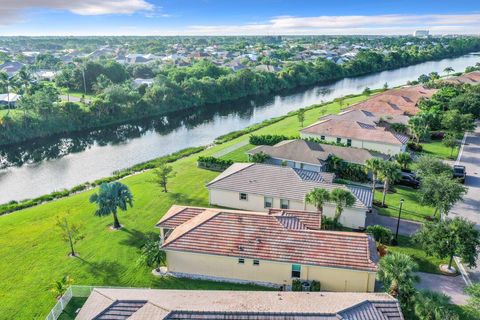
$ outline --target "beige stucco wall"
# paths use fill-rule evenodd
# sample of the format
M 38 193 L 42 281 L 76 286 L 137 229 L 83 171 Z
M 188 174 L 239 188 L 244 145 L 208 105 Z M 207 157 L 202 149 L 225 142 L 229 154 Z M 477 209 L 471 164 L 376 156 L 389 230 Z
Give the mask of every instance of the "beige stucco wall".
M 261 260 L 258 266 L 253 266 L 253 259 L 246 259 L 244 264 L 238 264 L 238 257 L 229 257 L 167 250 L 167 261 L 169 272 L 181 273 L 194 275 L 198 275 L 235 280 L 240 280 L 261 283 L 270 283 L 278 285 L 291 285 L 292 281 L 291 274 L 291 263 L 286 263 Z M 375 273 L 371 272 L 303 265 L 301 265 L 301 280 L 316 280 L 321 282 L 321 291 L 330 291 L 373 292 L 375 283 Z
M 240 200 L 238 192 L 209 188 L 209 192 L 210 204 L 213 205 L 237 209 L 253 211 L 268 211 L 269 208 L 264 207 L 264 195 L 248 194 L 248 200 Z M 356 229 L 365 228 L 366 210 L 357 208 L 345 208 L 339 220 L 340 223 L 346 227 Z M 315 207 L 300 201 L 290 200 L 290 209 L 297 210 L 317 211 Z M 333 218 L 335 214 L 335 206 L 332 204 L 327 204 L 323 207 L 324 211 L 323 214 L 328 217 Z M 273 197 L 273 208 L 280 208 L 280 198 Z
M 352 139 L 352 147 L 360 148 L 369 150 L 373 150 L 379 152 L 390 155 L 395 155 L 401 152 L 404 152 L 406 147 L 405 145 L 398 145 L 383 143 L 367 141 L 364 140 Z M 305 133 L 301 133 L 301 138 L 313 138 L 320 139 L 321 135 L 311 134 Z M 337 137 L 331 136 L 325 136 L 325 141 L 330 142 L 336 142 Z M 347 138 L 342 138 L 341 143 L 347 144 Z

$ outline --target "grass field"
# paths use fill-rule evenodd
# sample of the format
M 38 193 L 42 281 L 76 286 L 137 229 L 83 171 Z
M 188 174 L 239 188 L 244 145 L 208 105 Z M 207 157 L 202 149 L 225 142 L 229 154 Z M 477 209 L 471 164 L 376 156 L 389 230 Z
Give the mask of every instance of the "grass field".
M 458 157 L 459 147 L 454 148 L 453 153 L 451 149 L 451 148 L 446 147 L 442 142 L 443 141 L 432 141 L 430 142 L 421 144 L 423 148 L 422 153 L 423 154 L 431 155 L 432 156 L 442 159 L 447 159 L 454 160 Z
M 411 188 L 400 186 L 395 186 L 395 193 L 388 193 L 386 197 L 386 203 L 389 208 L 377 208 L 379 214 L 388 216 L 397 217 L 398 215 L 400 200 L 405 199 L 402 207 L 402 218 L 416 221 L 425 222 L 425 217 L 434 215 L 434 207 L 425 206 L 420 204 L 420 195 L 419 191 Z M 382 191 L 378 190 L 375 193 L 375 201 L 381 201 L 382 197 Z
M 219 173 L 196 168 L 196 160 L 199 155 L 211 155 L 242 140 L 248 139 L 248 135 L 206 150 L 200 154 L 179 160 L 172 165 L 177 174 L 170 184 L 168 194 L 162 193 L 159 187 L 153 184 L 151 172 L 146 172 L 125 178 L 122 182 L 127 184 L 133 192 L 135 199 L 133 208 L 119 214 L 120 221 L 125 227 L 120 231 L 110 231 L 108 227 L 113 222 L 111 217 L 98 218 L 93 215 L 95 208 L 87 199 L 95 191 L 88 191 L 55 201 L 0 217 L 0 299 L 2 307 L 0 318 L 11 319 L 43 319 L 56 302 L 49 290 L 53 282 L 68 274 L 75 280 L 75 284 L 194 289 L 260 289 L 256 286 L 230 284 L 170 278 L 156 278 L 150 274 L 150 268 L 137 265 L 139 250 L 147 236 L 159 234 L 154 225 L 172 204 L 208 206 L 208 193 L 204 185 Z M 68 246 L 62 241 L 55 226 L 56 218 L 60 215 L 67 215 L 69 220 L 82 225 L 82 231 L 85 237 L 77 246 L 80 258 L 68 258 Z M 255 134 L 297 134 L 300 127 L 296 116 L 292 116 L 259 130 Z M 310 110 L 306 113 L 305 125 L 312 123 L 322 114 L 337 112 L 341 109 L 336 102 L 323 107 Z M 356 97 L 345 101 L 351 104 L 366 97 Z

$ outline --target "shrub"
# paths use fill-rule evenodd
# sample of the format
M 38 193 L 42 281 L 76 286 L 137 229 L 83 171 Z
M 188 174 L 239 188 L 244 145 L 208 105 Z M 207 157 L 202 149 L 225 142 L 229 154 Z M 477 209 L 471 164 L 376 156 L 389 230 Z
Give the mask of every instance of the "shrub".
M 276 144 L 282 141 L 291 139 L 295 139 L 295 137 L 290 137 L 283 135 L 251 135 L 249 139 L 249 143 L 253 145 L 267 145 L 271 146 Z
M 420 152 L 424 149 L 423 148 L 421 145 L 414 142 L 408 142 L 407 144 L 408 148 L 414 151 Z
M 374 237 L 375 241 L 379 242 L 386 245 L 390 244 L 392 237 L 392 231 L 389 229 L 385 227 L 378 225 L 374 225 L 372 226 L 368 226 L 366 230 L 366 231 Z
M 270 156 L 266 154 L 263 152 L 262 152 L 254 154 L 251 158 L 251 161 L 255 163 L 264 163 L 269 157 Z
M 199 167 L 209 169 L 222 171 L 224 170 L 233 164 L 233 160 L 225 160 L 217 158 L 210 156 L 206 157 L 200 156 L 197 161 Z
M 440 131 L 433 131 L 435 132 L 431 132 L 430 136 L 432 140 L 443 140 L 443 139 L 445 135 L 445 133 Z
M 408 129 L 407 125 L 400 123 L 394 123 L 390 124 L 390 127 L 393 131 L 404 134 L 407 134 L 408 130 Z
M 337 222 L 333 219 L 325 216 L 322 216 L 322 229 L 327 230 L 342 230 L 342 226 L 343 227 L 341 223 Z
M 314 292 L 318 292 L 321 291 L 321 283 L 319 281 L 313 280 L 311 281 L 310 290 Z
M 302 291 L 302 281 L 298 279 L 294 279 L 292 282 L 292 291 Z

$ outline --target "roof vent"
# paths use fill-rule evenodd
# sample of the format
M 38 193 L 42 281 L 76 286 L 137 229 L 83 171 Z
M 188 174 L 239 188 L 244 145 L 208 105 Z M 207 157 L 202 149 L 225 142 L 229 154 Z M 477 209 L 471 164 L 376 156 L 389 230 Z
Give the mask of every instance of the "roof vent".
M 240 245 L 239 245 L 238 249 L 239 247 L 239 251 L 244 251 L 244 247 Z

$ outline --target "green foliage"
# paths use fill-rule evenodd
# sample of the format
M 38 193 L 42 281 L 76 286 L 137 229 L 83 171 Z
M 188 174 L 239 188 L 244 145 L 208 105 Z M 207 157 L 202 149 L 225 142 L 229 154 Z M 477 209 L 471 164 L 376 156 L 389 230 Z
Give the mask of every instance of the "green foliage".
M 385 206 L 386 196 L 391 185 L 392 185 L 401 178 L 401 171 L 399 166 L 396 162 L 382 160 L 379 172 L 379 177 L 384 183 L 383 193 L 382 206 Z
M 430 129 L 428 121 L 426 116 L 420 113 L 414 116 L 409 119 L 408 126 L 413 137 L 416 143 L 420 143 L 419 142 L 426 137 L 429 132 Z
M 338 188 L 334 188 L 330 193 L 330 201 L 332 201 L 336 206 L 336 210 L 334 218 L 334 222 L 338 222 L 341 215 L 344 209 L 344 208 L 353 206 L 356 200 L 355 196 L 349 191 L 344 189 Z
M 310 284 L 310 291 L 315 292 L 320 292 L 321 290 L 321 283 L 319 281 L 313 280 L 312 280 Z
M 315 188 L 305 195 L 305 201 L 306 203 L 314 205 L 319 212 L 323 211 L 323 205 L 330 200 L 330 193 L 328 190 L 320 188 Z
M 249 139 L 249 143 L 253 145 L 267 145 L 271 146 L 276 144 L 282 141 L 292 139 L 292 137 L 288 137 L 283 135 L 272 135 L 269 134 L 265 135 L 251 135 Z
M 426 222 L 414 237 L 414 241 L 420 244 L 428 255 L 436 256 L 442 258 L 449 258 L 449 268 L 451 267 L 453 259 L 455 255 L 461 258 L 463 263 L 471 267 L 476 266 L 476 261 L 480 244 L 480 232 L 475 229 L 475 224 L 463 218 L 457 217 L 453 219 L 448 219 L 437 222 Z
M 402 169 L 408 169 L 409 164 L 413 162 L 413 160 L 409 152 L 401 152 L 395 156 L 395 161 L 399 164 Z
M 470 131 L 474 129 L 475 126 L 473 114 L 463 114 L 458 110 L 449 110 L 444 113 L 442 120 L 442 125 L 445 130 L 458 134 L 460 134 L 466 131 Z
M 372 201 L 374 200 L 375 192 L 375 188 L 382 164 L 382 160 L 379 158 L 373 157 L 375 158 L 368 159 L 365 163 L 365 173 L 371 173 L 372 175 L 372 179 L 371 177 L 372 183 L 372 190 L 373 194 Z
M 363 183 L 368 181 L 368 175 L 365 170 L 364 166 L 358 164 L 346 162 L 342 159 L 334 155 L 329 155 L 326 161 L 326 171 L 335 173 L 335 177 L 339 179 L 343 179 L 355 182 Z
M 322 229 L 325 230 L 338 231 L 342 231 L 343 229 L 343 225 L 339 222 L 334 219 L 330 218 L 326 216 L 322 215 L 321 226 Z
M 54 295 L 57 298 L 61 297 L 67 290 L 69 286 L 71 286 L 74 282 L 74 281 L 70 276 L 66 275 L 67 276 L 64 276 L 59 280 L 54 281 L 52 286 L 50 290 Z
M 299 279 L 296 279 L 292 280 L 292 291 L 297 292 L 303 291 L 302 290 L 302 281 Z
M 66 216 L 62 217 L 57 217 L 57 221 L 56 225 L 60 230 L 62 239 L 69 244 L 70 252 L 70 256 L 76 256 L 76 253 L 74 249 L 74 244 L 83 239 L 84 237 L 80 229 L 80 225 L 73 223 L 69 223 Z
M 301 127 L 305 126 L 304 125 L 305 117 L 305 109 L 301 108 L 302 109 L 299 109 L 297 113 L 297 117 L 300 123 Z
M 225 160 L 221 159 L 211 156 L 200 156 L 197 162 L 199 167 L 205 168 L 218 171 L 223 171 L 234 163 L 232 160 Z
M 108 215 L 113 214 L 114 222 L 113 228 L 117 229 L 122 228 L 118 220 L 117 213 L 118 208 L 119 209 L 125 212 L 128 208 L 128 206 L 133 207 L 133 196 L 128 186 L 116 181 L 108 183 L 103 183 L 100 185 L 98 193 L 91 194 L 90 201 L 91 203 L 95 203 L 99 206 L 95 212 L 95 216 L 104 216 Z
M 421 194 L 421 200 L 422 204 L 429 205 L 435 207 L 435 215 L 438 211 L 443 215 L 447 215 L 455 203 L 461 200 L 468 189 L 453 178 L 451 174 L 445 173 L 440 174 L 431 174 L 423 177 L 420 190 Z
M 371 226 L 368 226 L 366 230 L 367 233 L 372 234 L 372 235 L 376 241 L 386 245 L 389 245 L 392 239 L 392 231 L 388 228 L 384 227 L 380 225 L 375 225 Z
M 468 305 L 472 310 L 476 310 L 479 314 L 480 312 L 480 282 L 475 282 L 465 288 L 465 292 L 469 295 L 468 304 Z
M 455 313 L 451 306 L 450 296 L 449 298 L 446 294 L 429 291 L 421 291 L 416 293 L 415 298 L 415 303 L 414 312 L 418 319 L 427 320 L 459 320 L 459 317 Z
M 270 156 L 263 152 L 258 152 L 260 153 L 255 153 L 255 154 L 251 156 L 251 161 L 255 163 L 264 163 L 269 157 Z
M 448 133 L 448 134 L 447 133 L 442 141 L 442 142 L 445 146 L 451 149 L 450 154 L 451 157 L 453 153 L 453 152 L 456 147 L 460 145 L 460 144 L 455 135 L 456 134 Z
M 141 250 L 141 254 L 138 262 L 154 268 L 159 271 L 160 267 L 166 265 L 166 253 L 160 249 L 161 244 L 160 240 L 158 236 L 154 236 L 147 239 Z
M 448 174 L 452 174 L 452 167 L 441 160 L 433 157 L 424 155 L 424 156 L 419 157 L 416 161 L 414 165 L 414 170 L 417 175 L 423 178 L 427 176 L 434 175 L 439 175 L 443 173 Z

